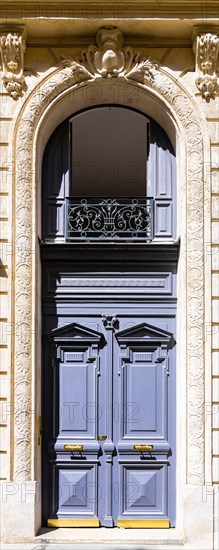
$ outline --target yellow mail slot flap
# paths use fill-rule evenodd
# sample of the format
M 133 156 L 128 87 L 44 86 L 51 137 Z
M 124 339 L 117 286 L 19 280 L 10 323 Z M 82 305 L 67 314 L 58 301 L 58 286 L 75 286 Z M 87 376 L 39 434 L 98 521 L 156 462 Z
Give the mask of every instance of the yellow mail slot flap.
M 133 447 L 134 450 L 139 451 L 152 451 L 154 447 L 153 445 L 149 444 L 142 445 L 140 444 L 135 444 Z
M 64 450 L 71 451 L 80 451 L 84 450 L 84 445 L 78 444 L 65 444 L 64 446 Z

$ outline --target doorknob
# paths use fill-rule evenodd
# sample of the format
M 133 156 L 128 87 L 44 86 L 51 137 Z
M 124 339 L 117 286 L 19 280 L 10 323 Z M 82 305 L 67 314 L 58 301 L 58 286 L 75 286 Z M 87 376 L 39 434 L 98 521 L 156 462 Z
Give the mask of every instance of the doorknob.
M 146 445 L 135 444 L 133 447 L 134 450 L 139 451 L 152 451 L 154 447 L 154 446 L 150 444 Z
M 83 445 L 75 444 L 67 444 L 65 445 L 64 446 L 64 450 L 73 451 L 81 451 L 85 448 L 84 447 Z

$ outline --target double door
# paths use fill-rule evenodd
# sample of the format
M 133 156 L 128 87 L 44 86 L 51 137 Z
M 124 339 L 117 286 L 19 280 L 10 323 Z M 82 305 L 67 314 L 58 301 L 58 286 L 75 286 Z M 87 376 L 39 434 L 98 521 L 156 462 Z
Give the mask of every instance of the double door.
M 44 415 L 48 416 L 43 460 L 46 464 L 44 478 L 49 496 L 46 514 L 48 526 L 58 526 L 155 527 L 166 528 L 174 525 L 175 501 L 175 363 L 174 315 L 151 314 L 142 304 L 128 303 L 119 304 L 118 300 L 114 303 L 103 304 L 99 303 L 74 307 L 74 315 L 69 314 L 61 319 L 60 327 L 49 332 L 46 339 L 45 368 L 49 373 L 45 392 Z

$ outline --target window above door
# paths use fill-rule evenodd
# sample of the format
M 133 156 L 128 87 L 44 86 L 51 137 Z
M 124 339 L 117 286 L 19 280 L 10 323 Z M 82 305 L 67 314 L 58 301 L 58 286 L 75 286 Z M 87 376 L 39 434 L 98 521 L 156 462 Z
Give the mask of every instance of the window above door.
M 147 196 L 147 172 L 149 120 L 144 116 L 135 111 L 117 106 L 104 106 L 79 113 L 70 120 L 71 136 L 71 160 L 70 195 L 78 197 L 110 197 L 114 198 L 118 196 L 126 197 Z
M 53 133 L 47 145 L 44 155 L 42 177 L 43 187 L 42 191 L 43 205 L 43 242 L 98 242 L 141 241 L 145 242 L 162 241 L 169 242 L 175 239 L 176 186 L 175 175 L 175 155 L 171 144 L 167 135 L 157 123 L 138 111 L 120 105 L 103 105 L 77 113 L 63 122 Z

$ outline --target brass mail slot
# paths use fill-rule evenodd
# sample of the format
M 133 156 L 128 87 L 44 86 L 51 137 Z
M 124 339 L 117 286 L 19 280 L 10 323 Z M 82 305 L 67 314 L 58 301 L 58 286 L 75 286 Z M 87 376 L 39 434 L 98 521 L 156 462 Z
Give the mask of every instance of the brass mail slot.
M 64 445 L 64 450 L 71 451 L 82 451 L 84 448 L 84 446 L 80 444 L 68 444 Z
M 152 451 L 154 447 L 153 445 L 143 445 L 135 444 L 133 447 L 134 450 L 139 451 Z

